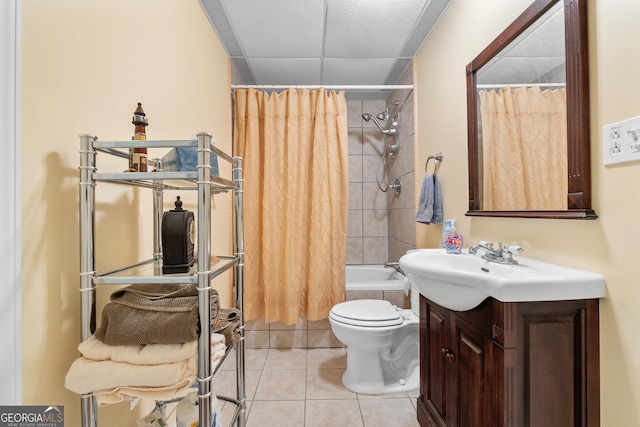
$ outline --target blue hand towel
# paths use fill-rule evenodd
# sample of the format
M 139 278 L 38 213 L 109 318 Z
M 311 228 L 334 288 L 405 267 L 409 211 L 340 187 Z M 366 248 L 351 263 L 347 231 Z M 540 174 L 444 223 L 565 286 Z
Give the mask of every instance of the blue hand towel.
M 441 224 L 443 219 L 440 186 L 437 175 L 430 175 L 426 174 L 424 177 L 419 199 L 416 220 L 417 222 L 427 224 Z

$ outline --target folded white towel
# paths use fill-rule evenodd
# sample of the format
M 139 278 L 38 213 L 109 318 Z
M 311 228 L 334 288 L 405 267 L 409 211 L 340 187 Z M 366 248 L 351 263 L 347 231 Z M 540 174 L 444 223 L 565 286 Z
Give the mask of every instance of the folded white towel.
M 116 362 L 123 362 L 138 365 L 150 365 L 181 362 L 197 354 L 198 341 L 193 341 L 182 344 L 159 344 L 137 345 L 124 345 L 114 346 L 106 344 L 96 338 L 93 335 L 78 345 L 78 350 L 85 358 L 97 361 L 106 360 L 110 360 Z
M 161 387 L 174 385 L 186 379 L 195 379 L 197 371 L 197 355 L 184 361 L 172 363 L 153 365 L 135 365 L 127 363 L 105 360 L 97 361 L 81 357 L 73 362 L 65 378 L 65 388 L 79 394 L 86 394 L 97 390 L 110 389 L 120 387 Z
M 158 401 L 166 401 L 183 397 L 192 389 L 191 385 L 195 382 L 196 376 L 181 379 L 177 384 L 161 387 L 119 387 L 111 389 L 93 391 L 98 406 L 105 406 L 111 404 L 137 399 L 148 399 Z M 213 371 L 220 362 L 225 353 L 224 336 L 220 334 L 213 334 L 221 337 L 222 341 L 212 346 L 211 362 Z
M 147 398 L 157 400 L 167 400 L 182 396 L 187 389 L 194 383 L 197 377 L 197 341 L 183 345 L 173 344 L 154 344 L 143 346 L 110 346 L 90 337 L 78 347 L 86 352 L 73 362 L 65 378 L 65 388 L 80 394 L 94 393 L 100 406 L 138 398 Z M 218 365 L 226 351 L 225 336 L 214 332 L 211 336 L 211 359 L 212 371 Z M 176 349 L 177 355 L 159 354 L 169 349 Z M 168 361 L 164 363 L 151 363 L 160 360 Z M 100 357 L 97 361 L 90 357 Z M 188 355 L 183 361 L 179 359 Z
M 136 399 L 148 399 L 156 401 L 166 401 L 183 397 L 194 389 L 191 386 L 195 380 L 195 377 L 191 378 L 185 378 L 176 384 L 162 387 L 119 387 L 111 389 L 94 391 L 93 395 L 96 397 L 96 401 L 99 407 Z

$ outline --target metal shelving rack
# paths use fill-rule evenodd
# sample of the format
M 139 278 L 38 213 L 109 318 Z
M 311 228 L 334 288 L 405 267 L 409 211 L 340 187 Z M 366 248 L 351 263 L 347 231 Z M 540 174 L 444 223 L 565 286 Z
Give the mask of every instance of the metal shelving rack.
M 96 325 L 96 286 L 112 284 L 177 283 L 197 283 L 199 294 L 199 319 L 202 331 L 211 330 L 210 306 L 211 280 L 233 267 L 234 273 L 235 305 L 240 311 L 240 336 L 236 343 L 237 399 L 222 397 L 225 401 L 235 403 L 236 410 L 230 425 L 245 426 L 246 420 L 244 348 L 244 301 L 243 297 L 244 277 L 243 196 L 242 158 L 230 156 L 212 144 L 212 135 L 198 132 L 196 140 L 144 141 L 99 141 L 95 135 L 81 134 L 79 195 L 80 211 L 80 279 L 81 303 L 81 340 L 86 340 L 94 333 Z M 96 182 L 111 182 L 153 189 L 154 221 L 154 253 L 151 259 L 114 271 L 102 274 L 95 274 L 95 192 Z M 163 193 L 167 190 L 197 190 L 197 262 L 189 273 L 182 275 L 162 275 L 161 225 L 163 212 Z M 101 152 L 128 159 L 128 149 L 137 147 L 157 148 L 194 147 L 197 151 L 197 171 L 185 172 L 141 172 L 97 173 L 96 154 Z M 233 191 L 234 245 L 234 256 L 220 256 L 215 269 L 211 269 L 211 193 Z M 198 375 L 199 415 L 201 426 L 210 426 L 212 422 L 211 405 L 213 373 L 211 367 L 210 346 L 211 334 L 201 333 L 198 342 Z M 97 404 L 94 396 L 90 394 L 81 396 L 81 426 L 86 427 L 97 427 Z M 212 151 L 220 159 L 230 162 L 233 168 L 233 177 L 231 181 L 211 174 L 211 155 Z

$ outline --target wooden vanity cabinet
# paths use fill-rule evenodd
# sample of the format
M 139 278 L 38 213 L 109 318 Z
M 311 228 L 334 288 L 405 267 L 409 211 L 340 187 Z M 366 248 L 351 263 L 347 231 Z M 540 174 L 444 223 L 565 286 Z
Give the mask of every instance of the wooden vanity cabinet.
M 422 427 L 444 427 L 512 427 L 599 426 L 599 373 L 598 300 L 560 301 L 520 303 L 505 303 L 489 298 L 476 308 L 463 312 L 453 311 L 440 306 L 420 296 L 420 318 L 421 386 L 418 401 L 418 421 Z

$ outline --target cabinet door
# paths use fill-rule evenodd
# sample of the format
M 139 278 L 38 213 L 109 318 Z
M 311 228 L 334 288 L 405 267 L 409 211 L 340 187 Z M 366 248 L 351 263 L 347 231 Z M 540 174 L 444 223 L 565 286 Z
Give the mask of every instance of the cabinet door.
M 518 397 L 518 405 L 521 409 L 522 421 L 515 425 L 523 425 L 533 427 L 560 426 L 599 426 L 598 344 L 597 327 L 598 312 L 597 301 L 563 301 L 542 303 L 518 303 L 518 362 L 515 367 L 519 370 L 516 386 L 520 393 Z
M 449 372 L 446 366 L 450 363 L 447 359 L 448 351 L 447 342 L 449 334 L 449 311 L 433 305 L 429 304 L 425 298 L 421 296 L 421 303 L 420 310 L 422 322 L 421 333 L 421 362 L 420 366 L 421 376 L 421 391 L 419 401 L 420 408 L 418 417 L 421 425 L 445 426 L 449 425 L 447 420 L 448 394 L 447 384 Z
M 491 362 L 490 357 L 492 343 L 491 339 L 459 319 L 454 317 L 452 344 L 450 362 L 455 364 L 454 382 L 456 395 L 451 398 L 456 402 L 455 413 L 450 414 L 449 426 L 470 427 L 485 427 L 493 424 L 489 419 L 491 404 L 491 394 L 489 390 Z

